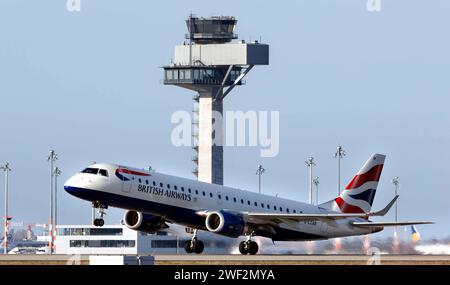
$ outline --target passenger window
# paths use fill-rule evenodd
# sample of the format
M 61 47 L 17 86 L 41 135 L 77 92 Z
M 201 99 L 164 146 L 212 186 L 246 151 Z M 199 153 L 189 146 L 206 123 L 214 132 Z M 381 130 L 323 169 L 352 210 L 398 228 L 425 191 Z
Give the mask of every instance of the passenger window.
M 204 190 L 202 193 L 203 196 L 206 196 L 206 194 Z
M 146 182 L 147 186 L 149 183 L 149 181 L 147 179 Z
M 138 179 L 139 183 L 141 183 L 141 178 Z
M 257 202 L 254 202 L 255 207 L 257 207 Z
M 293 213 L 296 213 L 296 210 L 293 210 Z
M 197 194 L 199 194 L 198 190 L 195 190 L 195 194 L 199 195 Z
M 170 189 L 170 184 L 167 184 L 167 188 Z
M 261 207 L 264 208 L 264 203 L 261 203 Z
M 233 201 L 236 202 L 237 202 L 237 200 L 234 196 Z
M 184 192 L 184 187 L 181 187 L 181 191 Z
M 286 209 L 287 213 L 291 212 L 289 210 L 289 209 Z
M 281 206 L 280 208 L 280 212 L 282 212 L 283 211 Z
M 229 199 L 229 197 L 228 196 L 225 197 L 226 199 L 227 202 Z
M 100 169 L 99 171 L 99 175 L 103 176 L 108 177 L 108 173 L 107 170 L 103 169 Z
M 154 180 L 153 182 L 153 186 L 156 186 L 156 182 Z
M 175 185 L 174 184 L 174 189 L 177 190 L 177 186 Z
M 163 183 L 160 183 L 160 187 L 163 187 Z
M 274 210 L 277 210 L 277 208 L 278 207 L 274 206 Z
M 244 200 L 242 198 L 241 200 L 241 204 L 244 204 Z
M 247 203 L 249 205 L 252 203 L 248 200 Z
M 270 205 L 268 203 L 267 205 L 267 209 L 270 209 Z
M 221 195 L 219 193 L 218 198 L 221 199 Z

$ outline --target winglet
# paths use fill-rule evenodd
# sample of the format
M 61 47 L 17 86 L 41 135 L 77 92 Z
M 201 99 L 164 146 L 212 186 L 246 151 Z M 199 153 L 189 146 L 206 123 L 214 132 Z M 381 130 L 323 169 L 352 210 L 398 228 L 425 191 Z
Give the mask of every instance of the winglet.
M 396 195 L 389 204 L 385 206 L 386 207 L 381 210 L 376 212 L 373 212 L 369 213 L 369 216 L 383 216 L 387 214 L 391 208 L 395 203 L 399 196 L 400 195 Z

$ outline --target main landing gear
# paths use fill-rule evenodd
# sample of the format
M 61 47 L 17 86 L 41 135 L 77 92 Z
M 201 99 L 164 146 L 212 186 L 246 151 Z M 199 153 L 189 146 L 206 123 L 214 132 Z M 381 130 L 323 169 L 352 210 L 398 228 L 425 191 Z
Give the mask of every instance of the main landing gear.
M 258 251 L 259 247 L 257 243 L 251 240 L 251 239 L 254 234 L 253 232 L 249 235 L 247 235 L 247 239 L 246 240 L 239 243 L 239 250 L 241 254 L 245 255 L 249 254 L 251 255 L 255 255 Z
M 97 209 L 98 210 L 99 218 L 97 218 L 93 217 L 93 225 L 99 227 L 105 226 L 104 225 L 104 220 L 103 218 L 106 213 L 106 208 L 107 210 L 108 206 L 97 201 L 96 201 L 92 203 L 93 208 Z
M 201 241 L 197 239 L 197 234 L 198 230 L 194 228 L 193 232 L 193 236 L 191 240 L 186 241 L 184 246 L 187 253 L 194 253 L 199 254 L 203 252 L 204 248 L 204 243 Z

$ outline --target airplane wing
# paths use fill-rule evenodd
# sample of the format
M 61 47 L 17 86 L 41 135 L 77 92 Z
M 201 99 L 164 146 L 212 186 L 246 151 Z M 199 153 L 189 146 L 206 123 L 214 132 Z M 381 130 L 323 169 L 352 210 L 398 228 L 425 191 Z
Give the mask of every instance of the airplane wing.
M 377 227 L 396 226 L 414 225 L 419 224 L 433 224 L 433 222 L 427 221 L 406 221 L 404 222 L 353 222 L 352 225 L 365 228 Z
M 249 212 L 244 214 L 251 220 L 268 221 L 279 223 L 278 222 L 284 220 L 303 221 L 320 220 L 328 222 L 329 221 L 350 218 L 366 218 L 372 216 L 384 216 L 389 210 L 393 205 L 399 196 L 397 194 L 393 199 L 386 207 L 379 211 L 374 212 L 358 213 L 315 213 L 307 214 L 309 213 L 293 214 L 287 214 L 279 213 L 281 214 L 267 213 L 257 213 Z

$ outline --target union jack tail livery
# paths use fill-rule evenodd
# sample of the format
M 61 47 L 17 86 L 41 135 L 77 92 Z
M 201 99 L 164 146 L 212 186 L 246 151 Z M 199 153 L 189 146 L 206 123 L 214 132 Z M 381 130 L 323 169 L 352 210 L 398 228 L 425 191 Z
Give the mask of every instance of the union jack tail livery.
M 334 201 L 333 209 L 343 213 L 359 213 L 370 212 L 374 198 L 385 160 L 385 155 L 377 154 L 373 154 L 366 162 L 357 174 L 353 178 L 339 197 L 337 197 Z

